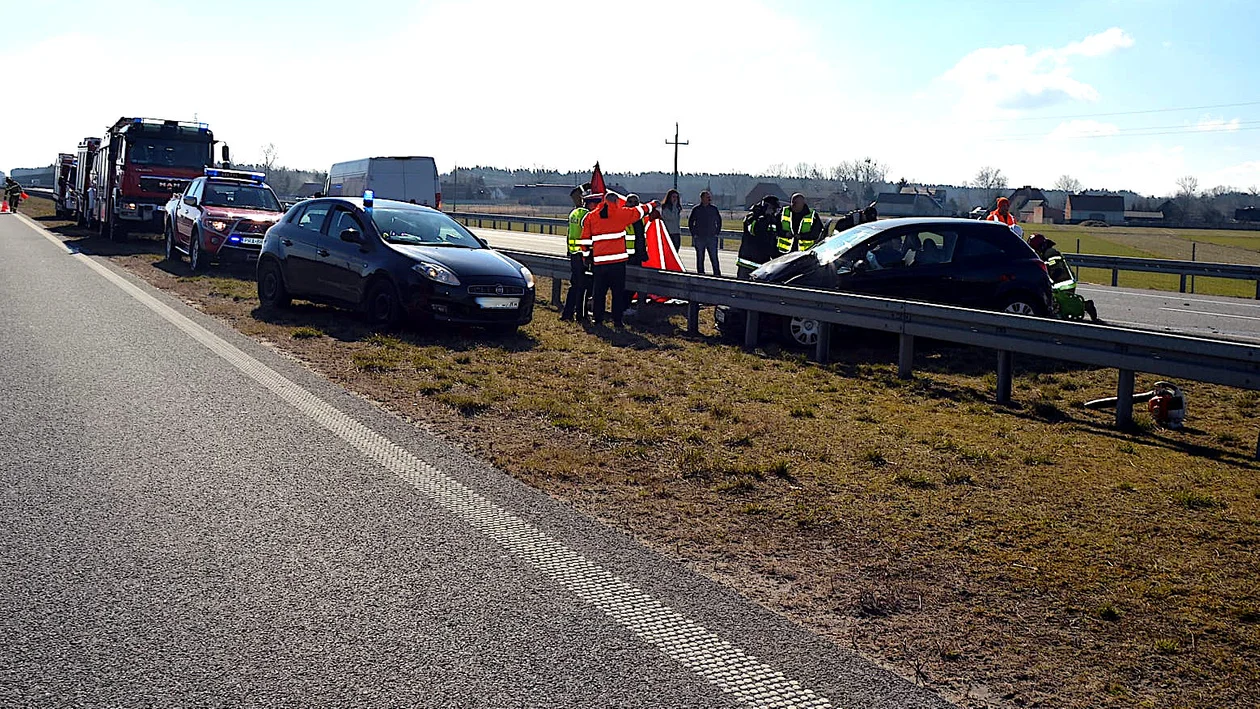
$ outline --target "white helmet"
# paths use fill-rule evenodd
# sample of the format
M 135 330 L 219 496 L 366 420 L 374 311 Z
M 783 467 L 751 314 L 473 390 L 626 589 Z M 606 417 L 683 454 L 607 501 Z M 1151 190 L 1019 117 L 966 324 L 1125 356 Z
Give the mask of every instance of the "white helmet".
M 1016 235 L 1022 239 L 1024 235 L 1024 231 L 1018 224 L 1010 225 L 1010 228 Z

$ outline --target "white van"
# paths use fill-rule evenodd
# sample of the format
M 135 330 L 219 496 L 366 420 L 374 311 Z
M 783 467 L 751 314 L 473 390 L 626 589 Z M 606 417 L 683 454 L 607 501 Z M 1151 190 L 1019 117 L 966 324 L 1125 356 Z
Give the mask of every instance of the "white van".
M 414 156 L 394 156 L 369 158 L 333 164 L 330 169 L 324 195 L 357 197 L 363 195 L 366 190 L 372 190 L 376 199 L 388 199 L 414 203 L 440 209 L 442 204 L 439 176 L 434 159 L 430 157 Z

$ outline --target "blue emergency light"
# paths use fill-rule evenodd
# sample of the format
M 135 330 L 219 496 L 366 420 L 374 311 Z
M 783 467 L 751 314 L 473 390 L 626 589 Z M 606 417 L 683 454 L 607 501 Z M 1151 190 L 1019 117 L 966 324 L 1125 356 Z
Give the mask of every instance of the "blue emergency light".
M 215 168 L 204 168 L 204 175 L 208 177 L 248 180 L 259 183 L 265 182 L 265 173 Z
M 373 190 L 365 190 L 363 197 L 363 208 L 367 211 L 372 211 L 374 200 L 374 194 Z

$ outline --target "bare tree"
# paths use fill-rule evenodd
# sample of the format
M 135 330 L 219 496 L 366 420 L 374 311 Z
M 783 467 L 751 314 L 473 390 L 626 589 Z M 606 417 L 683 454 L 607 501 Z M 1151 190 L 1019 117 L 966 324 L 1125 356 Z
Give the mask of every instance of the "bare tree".
M 1199 182 L 1197 178 L 1193 176 L 1185 176 L 1178 179 L 1176 183 L 1179 189 L 1179 196 L 1194 197 L 1198 191 Z
M 1212 198 L 1222 197 L 1231 194 L 1235 193 L 1239 190 L 1231 186 L 1219 185 L 1217 186 L 1205 191 L 1205 196 Z
M 1006 190 L 1008 186 L 1007 178 L 1002 173 L 1000 169 L 989 166 L 985 166 L 980 169 L 969 186 L 982 191 L 988 203 L 992 203 L 1000 193 Z
M 1257 185 L 1253 185 L 1248 188 L 1248 194 L 1253 197 L 1257 197 L 1260 196 L 1260 189 Z
M 1070 175 L 1064 174 L 1057 179 L 1053 186 L 1053 189 L 1064 192 L 1068 194 L 1079 194 L 1082 189 L 1082 185 L 1080 181 Z
M 261 150 L 261 161 L 260 165 L 266 173 L 270 174 L 277 163 L 278 157 L 278 151 L 274 143 L 269 143 Z

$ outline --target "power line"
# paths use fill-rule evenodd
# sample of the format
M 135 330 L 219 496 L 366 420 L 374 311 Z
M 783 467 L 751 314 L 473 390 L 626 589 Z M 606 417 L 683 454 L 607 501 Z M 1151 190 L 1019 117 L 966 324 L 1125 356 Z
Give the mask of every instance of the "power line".
M 1070 115 L 1036 117 L 1032 116 L 1011 118 L 995 118 L 979 119 L 983 122 L 1009 122 L 1042 121 L 1133 115 L 1180 112 L 1185 111 L 1243 107 L 1260 105 L 1260 101 L 1244 102 L 1172 108 L 1149 109 L 1141 110 Z
M 1117 138 L 1144 137 L 1170 135 L 1209 135 L 1223 133 L 1234 133 L 1248 131 L 1260 130 L 1260 125 L 1229 130 L 1211 129 L 1204 129 L 1200 128 L 1187 130 L 1161 131 L 1142 133 L 1124 133 L 1102 134 L 1058 136 L 1058 139 L 1072 140 L 1078 139 Z M 1041 134 L 1034 136 L 1018 136 L 998 137 L 987 139 L 992 142 L 1029 142 L 1049 138 L 1052 134 Z
M 1157 131 L 1170 130 L 1176 132 L 1207 132 L 1232 132 L 1242 129 L 1239 127 L 1260 124 L 1260 120 L 1249 120 L 1247 121 L 1233 121 L 1203 125 L 1174 125 L 1116 128 L 1111 132 L 1093 134 L 1093 137 L 1105 137 L 1131 135 L 1141 135 L 1148 131 Z M 1004 138 L 1028 138 L 1049 137 L 1051 133 L 1027 133 L 1002 136 Z

